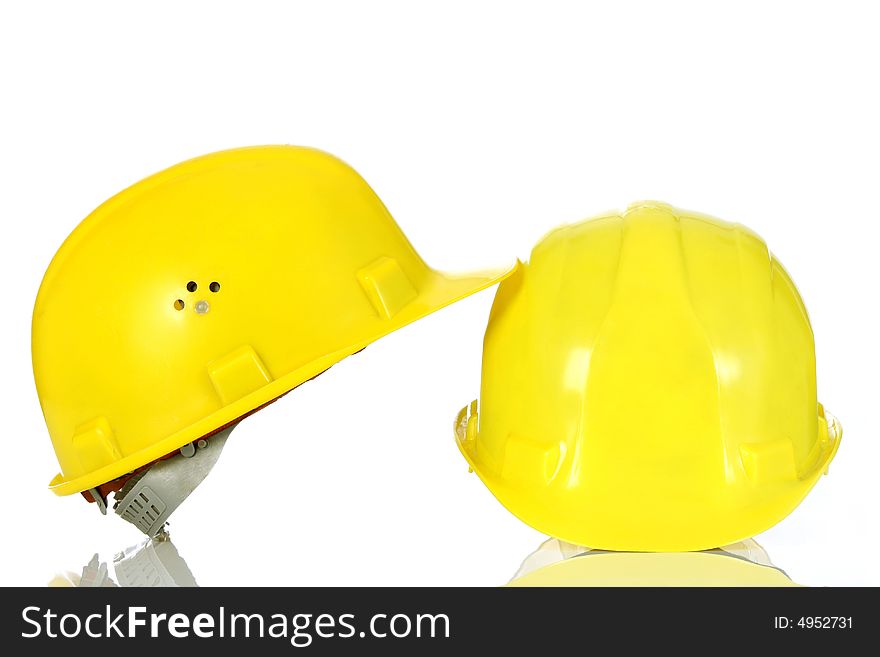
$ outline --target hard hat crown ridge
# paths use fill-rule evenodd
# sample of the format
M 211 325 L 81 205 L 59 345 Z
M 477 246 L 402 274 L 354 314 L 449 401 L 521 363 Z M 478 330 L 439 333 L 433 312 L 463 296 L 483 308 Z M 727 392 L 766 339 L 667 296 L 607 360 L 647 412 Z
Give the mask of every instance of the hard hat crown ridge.
M 533 527 L 563 540 L 610 550 L 706 550 L 748 538 L 778 522 L 796 506 L 826 468 L 837 447 L 841 429 L 817 402 L 813 335 L 803 303 L 788 274 L 759 237 L 745 227 L 653 202 L 640 202 L 619 215 L 610 215 L 556 229 L 539 242 L 527 263 L 499 287 L 485 336 L 480 404 L 463 410 L 455 422 L 459 446 L 475 471 L 505 506 Z

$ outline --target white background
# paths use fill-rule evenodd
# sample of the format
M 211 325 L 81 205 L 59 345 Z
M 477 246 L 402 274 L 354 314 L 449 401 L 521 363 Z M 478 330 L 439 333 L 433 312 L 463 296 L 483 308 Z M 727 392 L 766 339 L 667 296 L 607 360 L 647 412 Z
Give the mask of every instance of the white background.
M 867 2 L 652 3 L 446 2 L 6 2 L 0 10 L 0 268 L 2 272 L 2 479 L 4 505 L 0 584 L 45 584 L 57 570 L 79 570 L 96 551 L 105 558 L 141 539 L 137 531 L 115 517 L 102 517 L 78 496 L 55 498 L 45 487 L 57 467 L 33 386 L 29 348 L 31 310 L 41 276 L 62 239 L 100 202 L 148 174 L 195 155 L 235 146 L 278 143 L 314 145 L 344 158 L 366 177 L 429 264 L 457 272 L 527 257 L 532 244 L 551 227 L 649 197 L 746 224 L 763 236 L 797 282 L 811 315 L 816 341 L 820 398 L 844 423 L 844 441 L 830 472 L 791 516 L 758 538 L 776 564 L 803 585 L 880 584 L 877 550 L 880 386 L 878 343 L 880 129 L 878 17 Z M 249 419 L 236 430 L 214 472 L 172 518 L 173 541 L 201 584 L 499 585 L 505 582 L 543 538 L 504 510 L 465 465 L 453 442 L 451 426 L 456 410 L 478 395 L 482 335 L 494 291 L 490 289 L 393 334 Z

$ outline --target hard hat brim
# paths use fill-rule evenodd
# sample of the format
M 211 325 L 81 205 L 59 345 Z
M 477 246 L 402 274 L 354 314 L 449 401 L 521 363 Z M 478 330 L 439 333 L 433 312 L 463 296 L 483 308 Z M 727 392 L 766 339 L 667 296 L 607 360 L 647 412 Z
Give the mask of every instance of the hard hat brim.
M 637 552 L 686 552 L 713 549 L 755 536 L 777 524 L 792 512 L 808 494 L 828 468 L 839 448 L 843 432 L 839 421 L 820 406 L 819 427 L 827 426 L 827 431 L 820 429 L 820 449 L 810 467 L 798 476 L 798 481 L 783 506 L 774 507 L 774 512 L 750 514 L 748 518 L 730 517 L 723 520 L 724 529 L 707 530 L 694 528 L 687 535 L 659 536 L 643 532 L 635 545 L 630 538 L 620 538 L 606 532 L 597 535 L 595 528 L 584 527 L 577 514 L 550 508 L 546 501 L 527 496 L 487 469 L 476 453 L 479 436 L 478 423 L 473 421 L 477 412 L 477 402 L 473 401 L 458 412 L 454 424 L 455 441 L 470 470 L 475 473 L 499 502 L 516 517 L 541 533 L 571 543 L 601 550 Z

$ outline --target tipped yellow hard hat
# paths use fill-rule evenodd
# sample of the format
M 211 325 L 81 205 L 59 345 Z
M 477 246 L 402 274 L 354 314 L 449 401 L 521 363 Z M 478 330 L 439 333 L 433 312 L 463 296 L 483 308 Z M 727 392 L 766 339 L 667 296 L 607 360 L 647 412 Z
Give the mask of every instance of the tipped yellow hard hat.
M 211 442 L 199 440 L 216 433 L 386 334 L 500 280 L 508 271 L 491 271 L 455 278 L 430 269 L 415 251 L 372 189 L 352 168 L 326 153 L 301 147 L 273 146 L 224 151 L 190 160 L 145 179 L 104 203 L 75 229 L 52 260 L 39 291 L 33 314 L 32 349 L 35 380 L 43 412 L 61 469 L 49 486 L 59 496 L 84 491 L 103 508 L 106 496 L 143 468 L 178 453 L 188 458 Z M 164 501 L 151 499 L 151 491 L 144 491 L 129 513 L 146 532 L 155 534 Z
M 480 401 L 461 411 L 456 420 L 457 443 L 468 462 L 496 497 L 519 518 L 540 531 L 569 542 L 606 550 L 679 551 L 710 549 L 756 535 L 778 522 L 795 508 L 827 468 L 839 445 L 841 426 L 817 402 L 813 335 L 805 308 L 790 277 L 757 235 L 740 225 L 654 203 L 639 203 L 624 212 L 560 228 L 547 235 L 534 249 L 529 262 L 499 286 L 485 336 Z

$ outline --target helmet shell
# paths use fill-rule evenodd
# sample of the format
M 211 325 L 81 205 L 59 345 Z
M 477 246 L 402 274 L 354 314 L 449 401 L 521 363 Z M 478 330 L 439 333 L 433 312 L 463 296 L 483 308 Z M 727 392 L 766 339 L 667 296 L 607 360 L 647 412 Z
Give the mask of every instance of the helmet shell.
M 58 495 L 79 492 L 126 474 L 248 414 L 386 334 L 500 279 L 505 270 L 452 278 L 433 270 L 421 259 L 374 192 L 352 168 L 326 153 L 301 147 L 273 146 L 224 151 L 184 162 L 141 181 L 104 203 L 77 227 L 60 248 L 47 270 L 34 307 L 32 338 L 34 374 L 43 412 L 62 471 L 49 485 Z
M 533 250 L 530 261 L 499 287 L 485 336 L 480 406 L 462 410 L 456 423 L 460 449 L 480 477 L 507 509 L 538 530 L 566 541 L 606 550 L 669 551 L 709 549 L 750 537 L 772 526 L 793 510 L 827 467 L 837 448 L 840 430 L 817 402 L 813 335 L 805 308 L 790 277 L 759 237 L 745 227 L 657 203 L 638 203 L 621 215 L 611 215 L 559 228 L 545 237 Z

